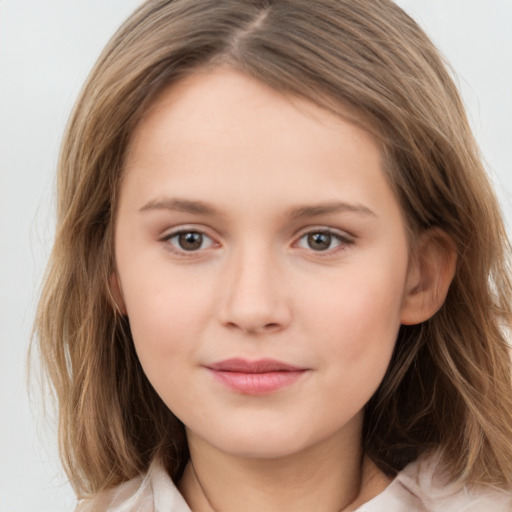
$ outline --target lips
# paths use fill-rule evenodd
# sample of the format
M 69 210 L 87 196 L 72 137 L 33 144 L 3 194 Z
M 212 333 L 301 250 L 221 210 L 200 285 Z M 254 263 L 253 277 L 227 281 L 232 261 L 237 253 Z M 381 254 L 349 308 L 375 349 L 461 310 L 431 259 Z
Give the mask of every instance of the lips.
M 296 371 L 305 370 L 302 368 L 296 367 L 282 362 L 270 359 L 263 359 L 255 361 L 250 361 L 237 358 L 222 361 L 209 365 L 208 368 L 217 371 L 237 372 L 246 373 L 260 373 Z
M 269 359 L 263 359 L 255 361 L 234 358 L 207 365 L 206 367 L 212 374 L 215 380 L 232 390 L 242 394 L 255 395 L 260 395 L 275 392 L 292 385 L 300 379 L 308 370 L 275 360 Z

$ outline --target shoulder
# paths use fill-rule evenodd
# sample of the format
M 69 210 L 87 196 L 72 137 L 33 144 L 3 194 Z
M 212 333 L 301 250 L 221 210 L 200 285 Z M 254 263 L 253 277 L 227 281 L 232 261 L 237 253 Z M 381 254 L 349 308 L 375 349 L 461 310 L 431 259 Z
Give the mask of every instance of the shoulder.
M 417 498 L 427 512 L 445 512 L 449 511 L 464 512 L 512 512 L 512 490 L 508 492 L 488 487 L 469 487 L 452 483 L 447 483 L 446 473 L 438 455 L 422 458 L 406 467 L 396 478 L 393 484 L 402 486 L 406 491 Z
M 124 483 L 112 489 L 106 490 L 95 497 L 81 502 L 74 512 L 190 512 L 189 508 L 169 476 L 158 460 L 154 460 L 147 473 Z

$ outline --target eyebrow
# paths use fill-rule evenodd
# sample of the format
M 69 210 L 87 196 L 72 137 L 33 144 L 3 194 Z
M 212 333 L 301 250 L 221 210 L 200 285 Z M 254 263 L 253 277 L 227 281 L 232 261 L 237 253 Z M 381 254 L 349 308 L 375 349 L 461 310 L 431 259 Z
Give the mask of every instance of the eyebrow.
M 140 208 L 139 212 L 143 212 L 157 210 L 166 210 L 177 211 L 199 215 L 213 215 L 217 213 L 214 207 L 211 206 L 206 203 L 199 201 L 176 198 L 165 198 L 163 199 L 150 201 Z
M 334 202 L 322 203 L 297 207 L 290 210 L 290 217 L 296 219 L 315 217 L 324 215 L 349 212 L 370 216 L 377 217 L 375 213 L 364 205 L 347 203 L 340 201 L 336 201 Z
M 293 219 L 298 219 L 316 217 L 324 215 L 347 212 L 376 217 L 375 213 L 364 205 L 350 203 L 338 201 L 322 203 L 300 206 L 291 208 L 288 212 L 288 216 Z M 158 210 L 166 210 L 183 212 L 198 215 L 221 215 L 211 204 L 200 201 L 177 198 L 165 198 L 150 201 L 140 208 L 139 212 L 144 212 Z

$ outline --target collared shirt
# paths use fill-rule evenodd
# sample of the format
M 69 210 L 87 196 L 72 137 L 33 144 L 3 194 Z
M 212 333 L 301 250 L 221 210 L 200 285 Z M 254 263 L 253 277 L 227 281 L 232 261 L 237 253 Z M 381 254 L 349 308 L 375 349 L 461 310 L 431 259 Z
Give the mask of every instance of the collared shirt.
M 401 472 L 396 477 L 384 491 L 358 508 L 356 512 L 512 512 L 512 493 L 485 488 L 463 488 L 453 485 L 442 485 L 439 478 L 438 464 L 434 457 L 411 463 Z M 191 510 L 167 473 L 158 461 L 153 461 L 147 474 L 124 483 L 93 500 L 85 501 L 78 506 L 77 512 L 191 512 Z

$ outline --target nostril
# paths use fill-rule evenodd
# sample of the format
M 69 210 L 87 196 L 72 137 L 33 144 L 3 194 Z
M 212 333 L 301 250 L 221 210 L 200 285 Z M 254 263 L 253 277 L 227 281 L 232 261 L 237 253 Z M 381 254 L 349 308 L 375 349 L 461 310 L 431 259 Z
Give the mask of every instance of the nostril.
M 278 331 L 281 329 L 281 325 L 278 323 L 268 323 L 264 325 L 262 329 L 263 332 L 273 332 Z
M 281 327 L 279 323 L 271 323 L 256 325 L 246 325 L 238 324 L 235 322 L 229 322 L 225 324 L 229 329 L 240 329 L 245 332 L 249 334 L 256 334 L 266 332 L 271 332 L 279 330 Z

